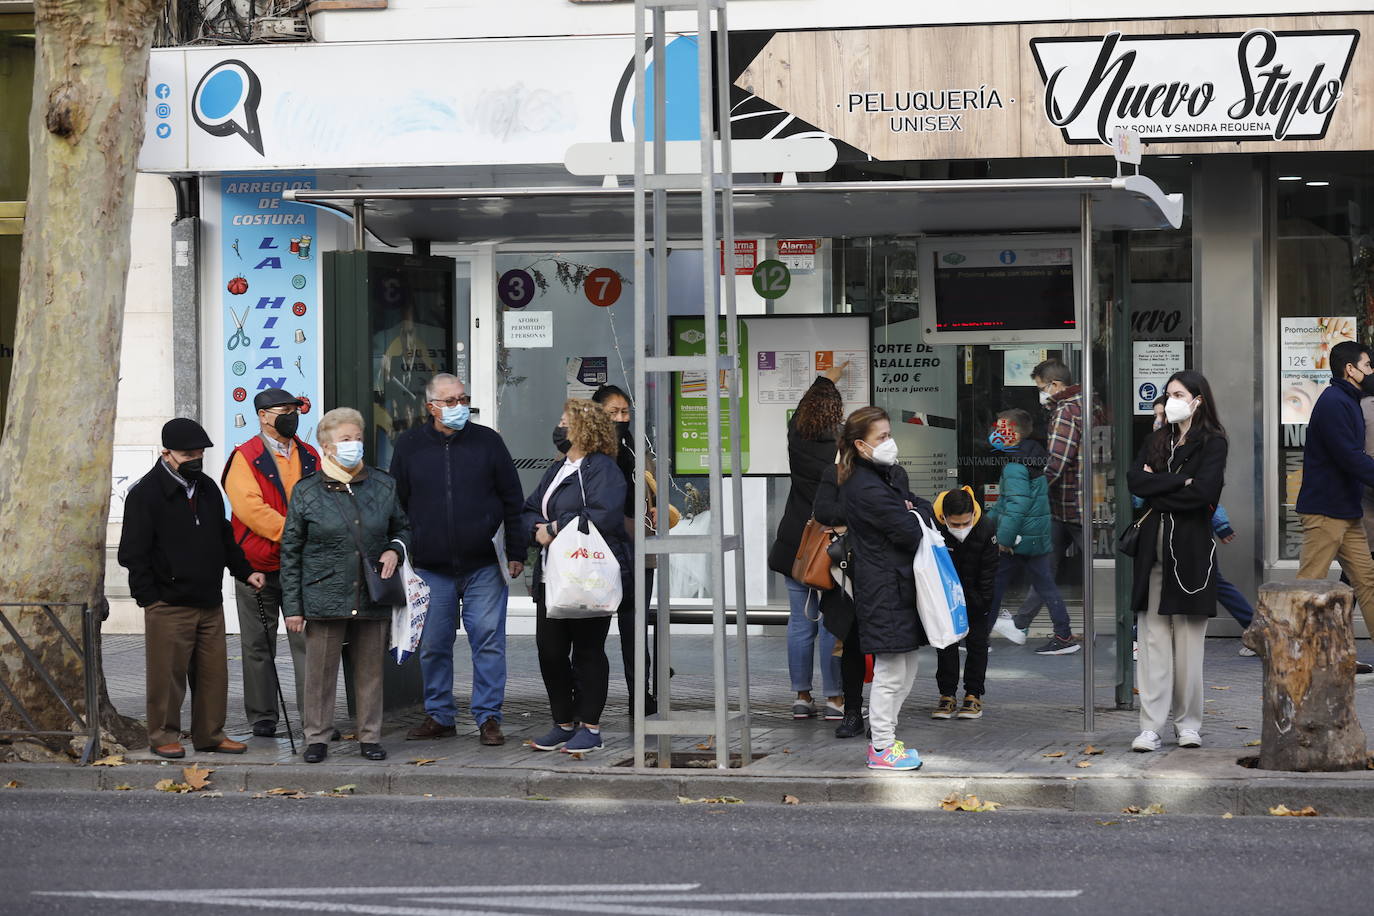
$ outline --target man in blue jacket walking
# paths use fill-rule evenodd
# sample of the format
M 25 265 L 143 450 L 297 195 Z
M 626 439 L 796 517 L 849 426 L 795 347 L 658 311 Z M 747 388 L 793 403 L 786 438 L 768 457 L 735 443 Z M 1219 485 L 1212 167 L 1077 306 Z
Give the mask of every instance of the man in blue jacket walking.
M 1330 351 L 1331 383 L 1319 397 L 1310 415 L 1304 452 L 1302 484 L 1296 504 L 1304 534 L 1298 579 L 1327 579 L 1332 561 L 1338 559 L 1356 594 L 1356 598 L 1370 632 L 1374 635 L 1374 562 L 1362 523 L 1362 495 L 1365 487 L 1374 487 L 1374 461 L 1365 452 L 1365 423 L 1360 403 L 1366 385 L 1374 389 L 1374 369 L 1371 365 L 1369 348 L 1352 340 L 1336 344 Z
M 427 719 L 408 734 L 413 740 L 449 737 L 456 735 L 453 652 L 461 598 L 463 626 L 467 631 L 473 666 L 471 709 L 483 746 L 504 744 L 501 722 L 506 677 L 506 618 L 510 579 L 521 575 L 528 541 L 521 519 L 523 497 L 516 467 L 498 432 L 469 422 L 470 400 L 463 382 L 451 374 L 438 374 L 426 386 L 427 409 L 433 421 L 406 431 L 397 441 L 390 469 L 413 531 L 412 565 L 432 590 L 420 650 Z M 494 540 L 504 522 L 506 569 L 501 568 Z

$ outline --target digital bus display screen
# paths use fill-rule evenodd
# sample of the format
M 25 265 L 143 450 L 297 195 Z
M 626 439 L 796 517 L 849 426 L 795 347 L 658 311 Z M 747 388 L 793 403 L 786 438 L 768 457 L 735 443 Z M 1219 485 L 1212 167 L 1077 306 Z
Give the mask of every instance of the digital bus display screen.
M 1063 331 L 1070 336 L 1077 332 L 1072 252 L 1070 248 L 1042 247 L 1021 248 L 943 248 L 933 251 L 934 304 L 936 332 Z

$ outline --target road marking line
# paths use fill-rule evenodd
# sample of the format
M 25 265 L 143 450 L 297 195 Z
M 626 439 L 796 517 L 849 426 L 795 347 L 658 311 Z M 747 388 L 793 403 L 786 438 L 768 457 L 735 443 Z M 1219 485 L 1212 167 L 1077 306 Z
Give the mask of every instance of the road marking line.
M 181 900 L 189 896 L 199 898 L 210 894 L 241 898 L 264 897 L 321 897 L 345 895 L 389 895 L 411 897 L 421 895 L 589 893 L 619 893 L 691 891 L 700 887 L 699 883 L 633 884 L 452 886 L 442 887 L 326 887 L 266 889 L 260 888 L 196 888 L 176 890 L 66 891 L 33 891 L 35 895 L 58 896 L 110 899 Z

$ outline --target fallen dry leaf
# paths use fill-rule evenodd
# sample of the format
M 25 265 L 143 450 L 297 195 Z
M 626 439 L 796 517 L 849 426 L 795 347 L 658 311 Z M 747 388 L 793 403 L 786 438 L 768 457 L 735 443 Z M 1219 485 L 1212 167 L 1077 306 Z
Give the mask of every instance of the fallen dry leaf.
M 1120 823 L 1119 821 L 1115 820 L 1108 820 L 1106 821 L 1097 821 L 1097 824 L 1101 826 L 1107 826 L 1116 825 Z
M 1163 804 L 1155 803 L 1149 805 L 1144 808 L 1134 805 L 1128 806 L 1122 809 L 1122 814 L 1145 815 L 1158 815 L 1166 813 Z
M 353 733 L 345 734 L 341 735 L 341 740 L 357 740 L 357 735 Z
M 787 805 L 799 805 L 800 802 L 799 798 L 793 795 L 783 795 L 782 804 Z
M 153 788 L 158 791 L 179 794 L 184 794 L 192 791 L 188 784 L 176 782 L 170 778 L 165 778 L 156 782 Z
M 742 804 L 743 800 L 733 796 L 722 796 L 692 799 L 684 796 L 677 796 L 679 804 Z
M 274 787 L 265 793 L 266 796 L 300 799 L 309 797 L 300 789 L 296 788 Z
M 565 755 L 570 759 L 577 760 L 581 760 L 585 759 L 584 753 L 580 752 L 569 752 Z
M 1059 751 L 1055 751 L 1057 752 L 1046 753 L 1041 756 L 1048 758 L 1061 758 L 1065 756 L 1065 752 Z
M 1230 690 L 1232 688 L 1229 686 L 1220 686 L 1212 685 L 1209 689 L 1220 691 Z
M 21 783 L 17 780 L 12 779 L 5 783 L 4 788 L 17 788 L 21 787 Z
M 132 791 L 134 786 L 126 784 L 115 785 L 114 790 L 119 791 Z
M 986 812 L 994 811 L 1002 805 L 992 801 L 980 800 L 976 795 L 961 796 L 957 793 L 953 793 L 940 801 L 941 810 L 949 811 Z
M 1087 760 L 1081 760 L 1075 763 L 1076 768 L 1085 768 L 1090 767 L 1093 765 L 1091 761 Z
M 1270 814 L 1276 816 L 1309 817 L 1316 817 L 1320 816 L 1318 811 L 1311 806 L 1306 806 L 1300 809 L 1294 810 L 1287 807 L 1281 804 L 1268 810 Z
M 552 801 L 551 797 L 544 795 L 537 795 L 530 795 L 525 797 L 525 800 L 532 801 Z
M 122 754 L 113 754 L 91 762 L 91 766 L 98 766 L 115 767 L 128 765 Z
M 1244 746 L 1249 747 L 1258 746 L 1262 744 L 1260 740 L 1247 741 Z
M 183 767 L 183 778 L 185 782 L 193 790 L 203 790 L 210 782 L 209 777 L 214 771 L 211 769 L 199 767 L 193 764 L 189 766 Z
M 1230 812 L 1227 812 L 1222 815 L 1222 819 L 1233 819 L 1234 815 Z
M 1105 749 L 1098 748 L 1090 744 L 1084 749 L 1083 753 L 1087 755 L 1101 755 L 1105 753 Z
M 333 792 L 340 794 L 353 794 L 357 788 L 356 784 L 346 784 L 340 786 L 334 787 Z
M 223 792 L 219 791 L 215 791 L 211 792 L 201 792 L 198 797 L 205 798 L 219 798 L 223 797 Z
M 429 765 L 445 758 L 416 758 L 408 761 L 408 764 L 416 766 L 422 766 Z
M 1251 726 L 1243 725 L 1235 725 L 1234 727 L 1239 730 L 1249 730 Z

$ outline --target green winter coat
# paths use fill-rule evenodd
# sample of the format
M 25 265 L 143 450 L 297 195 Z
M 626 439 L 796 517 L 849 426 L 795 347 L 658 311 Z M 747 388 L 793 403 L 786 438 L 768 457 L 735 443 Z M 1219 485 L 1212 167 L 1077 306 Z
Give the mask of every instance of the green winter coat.
M 998 499 L 988 510 L 989 517 L 997 526 L 996 538 L 999 544 L 1022 556 L 1039 556 L 1052 552 L 1051 521 L 1048 482 L 1043 474 L 1047 457 L 1043 447 L 1033 440 L 1027 440 L 1006 453 L 1008 458 L 1001 475 Z
M 319 472 L 303 479 L 293 489 L 281 545 L 281 584 L 284 616 L 302 616 L 309 619 L 390 618 L 392 607 L 373 603 L 369 597 L 357 545 L 349 526 L 359 526 L 368 558 L 375 561 L 386 549 L 399 549 L 403 556 L 409 547 L 409 523 L 397 500 L 395 481 L 389 474 L 370 467 L 347 487 Z M 396 575 L 402 574 L 398 563 Z

